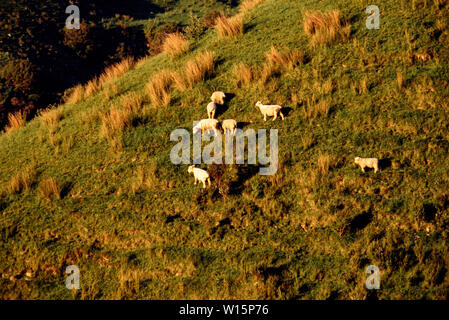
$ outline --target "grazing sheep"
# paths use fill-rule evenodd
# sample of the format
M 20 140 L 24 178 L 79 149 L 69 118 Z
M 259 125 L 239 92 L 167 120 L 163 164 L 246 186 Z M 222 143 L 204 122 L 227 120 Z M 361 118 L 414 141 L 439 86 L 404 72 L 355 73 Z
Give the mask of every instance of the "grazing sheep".
M 376 158 L 364 158 L 356 157 L 354 161 L 355 163 L 356 164 L 360 166 L 363 172 L 365 172 L 365 168 L 367 167 L 369 168 L 373 168 L 376 174 L 379 170 L 379 160 Z
M 284 120 L 284 116 L 281 111 L 282 107 L 278 105 L 263 105 L 261 101 L 258 101 L 256 104 L 256 108 L 258 108 L 263 115 L 264 117 L 264 121 L 266 121 L 267 116 L 272 116 L 274 121 L 276 120 L 278 115 L 280 115 L 282 119 L 283 120 Z
M 237 121 L 232 119 L 222 120 L 221 126 L 225 134 L 228 131 L 226 130 L 230 130 L 233 135 L 236 133 L 237 127 Z
M 193 134 L 195 134 L 201 130 L 202 133 L 207 130 L 213 130 L 216 137 L 218 134 L 220 125 L 219 124 L 218 120 L 214 119 L 201 119 L 193 128 Z
M 211 101 L 217 104 L 223 105 L 224 104 L 224 100 L 226 97 L 225 93 L 220 91 L 216 91 L 218 92 L 214 92 L 211 97 Z
M 207 110 L 208 118 L 210 119 L 214 119 L 215 114 L 217 106 L 216 103 L 212 102 L 207 105 Z
M 204 169 L 197 168 L 193 165 L 192 165 L 188 167 L 188 174 L 193 173 L 195 180 L 194 184 L 197 184 L 197 182 L 202 182 L 203 184 L 203 188 L 206 188 L 206 182 L 208 182 L 210 187 L 211 184 L 210 177 L 207 171 L 203 170 Z

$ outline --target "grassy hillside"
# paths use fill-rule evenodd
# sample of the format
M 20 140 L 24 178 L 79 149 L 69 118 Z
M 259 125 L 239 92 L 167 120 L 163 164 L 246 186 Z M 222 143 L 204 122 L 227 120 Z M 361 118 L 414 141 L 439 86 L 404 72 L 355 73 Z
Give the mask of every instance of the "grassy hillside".
M 380 30 L 367 30 L 365 9 L 371 1 L 266 0 L 233 18 L 232 23 L 245 22 L 242 32 L 222 39 L 213 27 L 189 43 L 188 51 L 173 59 L 166 52 L 134 64 L 127 60 L 98 79 L 74 89 L 66 104 L 56 106 L 24 125 L 19 122 L 0 135 L 0 294 L 3 299 L 329 299 L 448 299 L 449 280 L 448 230 L 449 222 L 449 63 L 448 1 L 383 1 L 379 4 L 381 21 Z M 191 129 L 192 122 L 206 117 L 206 106 L 212 91 L 223 90 L 232 96 L 218 119 L 234 118 L 247 128 L 279 130 L 279 170 L 275 176 L 260 176 L 254 166 L 242 165 L 208 167 L 214 178 L 212 187 L 204 191 L 187 173 L 187 165 L 173 165 L 170 161 L 170 133 L 177 128 Z M 257 100 L 285 106 L 286 120 L 266 121 L 254 106 Z M 374 293 L 365 290 L 366 266 L 377 265 L 381 273 L 381 289 Z M 74 264 L 81 270 L 81 289 L 73 292 L 65 288 L 65 267 Z M 363 173 L 354 163 L 354 156 L 381 158 L 382 171 Z M 193 58 L 208 51 L 214 55 L 213 71 L 203 57 L 198 64 L 206 70 L 198 75 L 187 69 Z M 326 31 L 308 20 L 335 9 L 340 13 Z M 175 14 L 184 13 L 179 6 Z

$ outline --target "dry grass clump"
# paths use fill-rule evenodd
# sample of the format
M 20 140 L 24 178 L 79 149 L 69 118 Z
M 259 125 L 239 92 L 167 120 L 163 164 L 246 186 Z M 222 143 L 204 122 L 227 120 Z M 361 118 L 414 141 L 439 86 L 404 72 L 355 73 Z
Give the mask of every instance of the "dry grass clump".
M 103 137 L 110 139 L 114 138 L 116 135 L 120 135 L 124 129 L 132 125 L 133 115 L 131 110 L 127 109 L 122 110 L 116 107 L 112 107 L 109 112 L 101 116 L 102 124 L 100 134 Z
M 48 129 L 49 131 L 54 133 L 56 130 L 59 122 L 62 118 L 63 114 L 63 109 L 60 107 L 56 108 L 47 108 L 46 110 L 39 112 L 39 116 L 41 120 L 42 125 Z
M 97 77 L 92 79 L 85 85 L 84 90 L 84 95 L 83 97 L 84 99 L 92 96 L 99 92 L 101 89 L 102 88 L 101 85 L 99 78 L 98 79 Z
M 244 27 L 243 18 L 241 15 L 237 15 L 232 17 L 228 18 L 224 16 L 218 17 L 216 21 L 216 26 L 215 26 L 220 37 L 220 38 L 224 39 L 229 38 L 234 38 L 242 34 L 244 30 Z
M 252 82 L 254 78 L 253 73 L 250 66 L 247 66 L 247 65 L 243 63 L 238 63 L 240 64 L 235 65 L 233 69 L 233 74 L 235 78 L 237 88 L 238 87 L 239 88 L 247 86 L 248 84 Z
M 10 113 L 8 116 L 8 123 L 6 126 L 6 132 L 10 132 L 21 128 L 25 126 L 27 114 L 26 112 L 22 110 L 15 113 Z
M 260 4 L 266 0 L 244 0 L 240 5 L 240 9 L 238 10 L 242 13 L 245 13 L 251 10 L 256 7 Z
M 120 151 L 122 148 L 122 136 L 124 129 L 132 126 L 135 115 L 131 109 L 120 109 L 114 105 L 109 112 L 105 114 L 100 116 L 102 122 L 100 130 L 100 136 L 106 139 L 109 143 L 113 151 Z
M 130 70 L 134 67 L 136 62 L 133 58 L 129 57 L 125 58 L 119 62 L 110 66 L 106 68 L 102 74 L 100 75 L 99 80 L 100 85 L 102 88 L 104 84 L 120 77 Z
M 39 185 L 39 192 L 42 198 L 50 200 L 55 199 L 60 199 L 61 197 L 61 191 L 56 180 L 52 177 L 42 181 Z
M 304 117 L 308 120 L 313 120 L 317 118 L 318 116 L 327 117 L 330 111 L 331 107 L 331 103 L 329 99 L 325 99 L 319 100 L 313 95 L 312 97 L 307 98 L 303 108 Z
M 157 107 L 162 106 L 169 106 L 171 99 L 170 90 L 173 80 L 172 73 L 168 70 L 164 69 L 155 74 L 147 85 L 146 87 L 148 96 L 153 105 Z
M 10 194 L 19 193 L 20 193 L 25 190 L 29 190 L 34 182 L 35 180 L 36 174 L 36 170 L 34 165 L 29 165 L 29 166 L 23 169 L 23 171 L 19 172 L 14 176 L 11 179 L 8 184 L 7 189 Z
M 183 71 L 175 72 L 171 72 L 171 77 L 173 81 L 176 88 L 181 91 L 192 88 L 195 84 L 204 81 L 206 77 L 212 74 L 214 70 L 214 60 L 215 62 L 214 52 L 206 51 L 198 54 L 195 58 L 188 61 L 185 63 Z
M 328 174 L 329 170 L 336 167 L 338 163 L 338 159 L 328 154 L 320 154 L 317 161 L 318 168 L 321 174 L 326 175 L 324 174 Z
M 143 105 L 143 100 L 142 96 L 141 96 L 135 92 L 131 92 L 123 96 L 121 101 L 122 105 L 125 110 L 129 110 L 134 114 L 138 114 L 140 111 Z
M 67 103 L 72 104 L 76 104 L 82 101 L 84 97 L 85 89 L 83 85 L 79 84 L 70 90 L 71 93 L 68 96 L 64 97 L 64 101 Z
M 271 47 L 270 52 L 265 54 L 266 59 L 269 64 L 275 66 L 279 66 L 285 69 L 291 69 L 296 66 L 305 62 L 305 58 L 304 54 L 300 51 L 296 49 L 284 51 L 278 51 L 275 47 Z
M 164 41 L 163 46 L 163 51 L 167 53 L 173 58 L 174 58 L 181 55 L 185 53 L 189 50 L 189 43 L 187 39 L 180 33 L 179 32 L 177 33 L 172 33 L 167 35 Z
M 326 13 L 315 11 L 316 12 L 305 11 L 304 18 L 304 29 L 306 34 L 311 40 L 312 46 L 323 45 L 328 45 L 338 40 L 345 41 L 349 39 L 350 33 L 350 24 L 341 17 L 339 9 L 336 9 Z
M 303 53 L 297 49 L 281 51 L 277 50 L 275 47 L 271 47 L 271 51 L 265 54 L 266 62 L 263 67 L 261 73 L 261 78 L 264 83 L 270 78 L 286 70 L 291 70 L 296 66 L 305 62 L 305 57 Z

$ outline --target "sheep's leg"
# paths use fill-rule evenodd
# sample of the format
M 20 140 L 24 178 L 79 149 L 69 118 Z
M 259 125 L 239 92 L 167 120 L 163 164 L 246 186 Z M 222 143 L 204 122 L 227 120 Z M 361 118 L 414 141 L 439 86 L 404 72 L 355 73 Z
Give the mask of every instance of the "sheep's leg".
M 215 111 L 214 109 L 211 113 L 211 119 L 214 119 L 215 115 Z
M 267 117 L 265 113 L 264 116 L 264 121 L 268 120 L 266 119 Z
M 195 177 L 194 185 L 198 184 L 197 183 L 197 179 Z
M 206 178 L 208 179 L 206 180 L 209 184 L 209 186 L 211 186 L 211 182 L 210 178 Z
M 363 165 L 361 168 L 363 173 L 365 173 L 365 167 Z
M 377 165 L 374 167 L 375 174 L 376 173 L 377 173 L 379 169 Z
M 284 114 L 283 116 L 282 112 L 279 112 L 280 115 L 282 120 L 284 120 Z
M 277 118 L 277 113 L 274 113 L 274 115 L 272 121 L 275 121 Z
M 204 180 L 202 180 L 204 190 L 206 187 L 206 181 Z

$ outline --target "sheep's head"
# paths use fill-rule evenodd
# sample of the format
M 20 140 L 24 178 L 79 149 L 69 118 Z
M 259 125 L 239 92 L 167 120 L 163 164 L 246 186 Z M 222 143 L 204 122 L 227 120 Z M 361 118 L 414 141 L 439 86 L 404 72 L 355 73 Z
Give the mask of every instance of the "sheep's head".
M 359 157 L 355 157 L 354 161 L 357 165 L 360 161 L 362 159 Z
M 262 106 L 262 102 L 260 101 L 258 101 L 255 106 L 257 106 L 255 107 L 260 109 L 260 106 Z
M 192 165 L 188 167 L 188 173 L 192 173 L 194 168 L 196 167 L 193 165 Z

